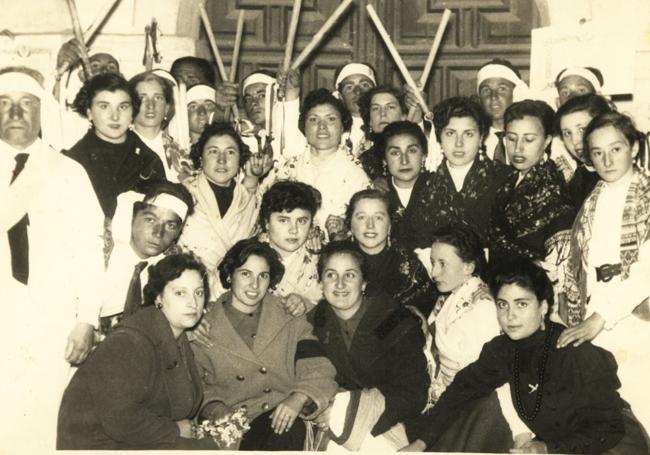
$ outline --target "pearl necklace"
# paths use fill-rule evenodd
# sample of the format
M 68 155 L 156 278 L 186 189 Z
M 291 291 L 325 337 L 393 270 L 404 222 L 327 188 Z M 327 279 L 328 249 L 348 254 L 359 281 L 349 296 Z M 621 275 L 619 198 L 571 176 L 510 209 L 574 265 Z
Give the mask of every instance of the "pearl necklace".
M 541 402 L 543 397 L 544 379 L 550 347 L 550 342 L 553 330 L 552 324 L 547 332 L 544 343 L 544 348 L 541 361 L 540 360 L 539 370 L 537 396 L 536 396 L 534 409 L 532 413 L 528 414 L 524 408 L 520 395 L 520 379 L 519 350 L 515 347 L 514 370 L 514 382 L 515 402 L 519 415 L 524 419 L 528 421 L 534 420 L 537 416 L 541 407 Z

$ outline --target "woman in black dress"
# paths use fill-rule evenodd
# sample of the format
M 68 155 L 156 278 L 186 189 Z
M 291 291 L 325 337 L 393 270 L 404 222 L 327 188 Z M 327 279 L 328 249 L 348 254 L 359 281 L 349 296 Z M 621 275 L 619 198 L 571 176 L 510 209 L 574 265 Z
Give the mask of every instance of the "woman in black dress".
M 647 454 L 648 448 L 642 428 L 617 392 L 620 385 L 616 372 L 617 367 L 612 353 L 586 342 L 577 347 L 556 348 L 556 343 L 563 331 L 563 326 L 550 322 L 549 314 L 554 301 L 552 285 L 543 269 L 528 260 L 520 259 L 511 263 L 503 264 L 494 271 L 490 284 L 493 293 L 496 297 L 497 317 L 504 334 L 486 343 L 477 361 L 460 371 L 430 413 L 422 418 L 426 423 L 416 440 L 404 449 L 411 451 L 423 450 L 433 444 L 469 403 L 490 393 L 502 384 L 509 383 L 513 402 L 519 416 L 536 436 L 525 441 L 521 440 L 511 449 L 511 453 L 532 453 Z

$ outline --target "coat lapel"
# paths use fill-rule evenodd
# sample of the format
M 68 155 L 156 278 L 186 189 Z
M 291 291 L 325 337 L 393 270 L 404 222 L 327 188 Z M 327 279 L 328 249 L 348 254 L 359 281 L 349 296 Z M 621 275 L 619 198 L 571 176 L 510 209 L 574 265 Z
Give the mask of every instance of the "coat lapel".
M 256 337 L 253 346 L 253 352 L 255 356 L 261 358 L 265 350 L 271 346 L 273 341 L 293 317 L 285 312 L 277 300 L 279 298 L 267 293 L 262 303 L 262 312 Z
M 230 298 L 230 292 L 227 292 L 215 303 L 211 311 L 207 314 L 208 320 L 211 324 L 210 335 L 215 345 L 235 356 L 239 357 L 248 361 L 261 364 L 256 355 L 251 351 L 231 324 L 226 314 L 223 306 L 225 301 Z

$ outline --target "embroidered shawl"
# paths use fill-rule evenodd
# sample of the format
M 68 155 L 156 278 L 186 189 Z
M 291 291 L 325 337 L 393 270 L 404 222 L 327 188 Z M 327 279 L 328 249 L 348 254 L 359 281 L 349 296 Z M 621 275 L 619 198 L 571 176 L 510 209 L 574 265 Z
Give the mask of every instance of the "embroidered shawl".
M 591 194 L 585 201 L 574 223 L 570 242 L 570 256 L 566 269 L 564 291 L 566 299 L 567 322 L 571 327 L 579 324 L 585 316 L 588 302 L 587 275 L 589 252 L 589 243 L 592 236 L 592 229 L 597 202 L 600 195 L 606 183 L 600 180 Z M 638 261 L 640 246 L 650 239 L 650 175 L 635 168 L 633 178 L 626 195 L 621 223 L 620 255 L 621 271 L 621 279 L 626 279 L 629 275 L 631 265 Z

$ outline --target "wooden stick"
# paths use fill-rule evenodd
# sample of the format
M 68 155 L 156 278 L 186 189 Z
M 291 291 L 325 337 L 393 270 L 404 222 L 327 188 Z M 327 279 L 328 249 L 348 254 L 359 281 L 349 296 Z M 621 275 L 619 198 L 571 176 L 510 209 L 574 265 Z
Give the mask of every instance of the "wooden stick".
M 378 30 L 378 31 L 406 82 L 411 88 L 413 90 L 424 113 L 428 113 L 429 109 L 416 84 L 405 65 L 385 28 L 372 5 L 368 4 L 366 7 L 368 14 Z
M 179 132 L 178 136 L 176 139 L 182 149 L 187 152 L 190 148 L 189 129 L 189 123 L 187 109 L 187 95 L 186 97 L 187 90 L 186 85 L 183 81 L 179 81 L 178 85 L 179 91 L 179 104 L 181 107 L 181 112 L 176 112 Z
M 287 71 L 290 67 L 296 33 L 299 21 L 300 15 L 301 4 L 301 0 L 294 0 L 290 25 L 287 37 L 283 65 L 282 67 L 284 71 Z
M 353 0 L 344 0 L 322 26 L 309 43 L 294 61 L 291 65 L 291 69 L 298 69 L 304 62 L 319 44 L 325 36 L 348 7 L 352 4 Z
M 232 61 L 231 63 L 229 80 L 233 83 L 236 79 L 236 76 L 240 50 L 243 34 L 245 14 L 245 10 L 241 9 L 239 13 L 237 25 L 236 36 L 233 51 Z
M 84 37 L 79 19 L 78 12 L 76 5 L 75 0 L 67 0 L 67 2 L 73 27 L 73 30 L 75 37 L 80 44 L 81 57 L 83 69 L 86 79 L 90 79 L 91 75 L 90 68 L 90 64 L 87 49 L 85 43 Z
M 216 62 L 222 81 L 229 81 L 217 44 L 212 30 L 207 12 L 203 3 L 199 3 L 199 9 L 202 21 Z M 235 104 L 232 108 L 232 112 L 236 122 L 239 123 L 239 115 L 237 106 Z
M 446 8 L 444 11 L 430 50 L 427 60 L 420 78 L 420 86 L 424 89 L 434 62 L 434 60 L 440 45 L 449 20 L 451 15 L 451 10 Z

